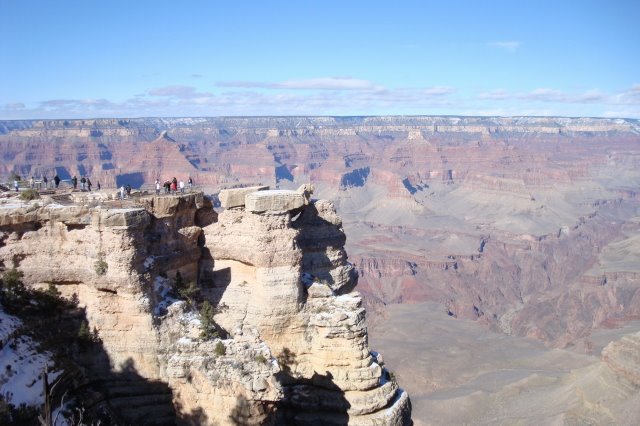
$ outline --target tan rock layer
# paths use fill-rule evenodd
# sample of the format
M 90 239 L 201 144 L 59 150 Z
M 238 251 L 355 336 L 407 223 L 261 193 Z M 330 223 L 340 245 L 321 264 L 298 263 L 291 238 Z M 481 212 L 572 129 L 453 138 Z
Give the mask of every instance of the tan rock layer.
M 67 298 L 75 294 L 84 308 L 91 328 L 97 328 L 110 364 L 124 375 L 133 370 L 141 377 L 134 385 L 144 392 L 144 380 L 151 380 L 165 388 L 156 398 L 159 404 L 171 395 L 180 412 L 201 413 L 200 423 L 228 423 L 231 416 L 241 413 L 249 424 L 270 424 L 311 419 L 319 415 L 327 422 L 359 424 L 410 424 L 410 403 L 406 394 L 389 380 L 380 357 L 369 352 L 362 300 L 357 293 L 349 293 L 357 278 L 343 248 L 345 238 L 333 205 L 322 200 L 302 207 L 303 211 L 260 215 L 241 208 L 229 209 L 217 216 L 201 193 L 143 198 L 139 206 L 109 208 L 108 200 L 94 207 L 51 204 L 41 207 L 6 205 L 0 209 L 0 259 L 5 267 L 19 267 L 28 285 L 45 286 L 52 282 Z M 206 342 L 200 338 L 198 313 L 187 302 L 176 300 L 176 290 L 171 289 L 178 270 L 186 283 L 199 282 L 203 296 L 218 308 L 215 320 L 230 337 Z M 104 401 L 131 421 L 143 413 L 134 403 L 140 392 L 133 390 L 117 400 L 106 395 Z M 149 397 L 144 406 L 148 409 L 155 399 Z M 112 380 L 105 386 L 121 386 Z

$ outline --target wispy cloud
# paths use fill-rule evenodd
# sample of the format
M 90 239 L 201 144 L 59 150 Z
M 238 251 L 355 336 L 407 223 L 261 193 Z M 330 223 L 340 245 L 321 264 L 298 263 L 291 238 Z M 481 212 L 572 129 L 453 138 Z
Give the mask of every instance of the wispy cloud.
M 509 53 L 514 53 L 521 47 L 523 43 L 518 41 L 496 41 L 494 42 L 490 42 L 486 44 L 490 47 L 497 48 L 498 48 L 503 50 Z
M 111 107 L 117 105 L 106 99 L 90 99 L 56 99 L 43 101 L 38 104 L 45 109 L 74 108 L 87 108 L 85 109 Z
M 41 102 L 34 108 L 19 111 L 19 117 L 78 117 L 87 118 L 92 117 L 183 116 L 248 115 L 330 115 L 387 114 L 391 111 L 404 111 L 402 113 L 435 114 L 444 109 L 455 107 L 459 101 L 452 97 L 457 89 L 446 86 L 435 86 L 419 88 L 408 88 L 388 89 L 380 88 L 355 90 L 356 84 L 338 91 L 336 84 L 330 85 L 324 83 L 309 85 L 320 89 L 306 91 L 286 90 L 231 90 L 215 93 L 200 91 L 194 86 L 172 85 L 149 89 L 145 92 L 134 96 L 121 102 L 112 102 L 105 99 L 54 99 Z M 9 118 L 18 118 L 18 112 L 11 112 L 5 107 L 4 111 L 0 107 L 0 115 Z
M 290 80 L 272 83 L 266 82 L 238 81 L 222 81 L 217 83 L 217 87 L 252 88 L 281 89 L 306 90 L 366 90 L 379 89 L 382 87 L 376 86 L 372 81 L 347 77 L 326 77 L 321 78 Z
M 5 109 L 10 110 L 20 110 L 25 108 L 26 106 L 24 103 L 20 102 L 13 102 L 15 103 L 11 103 L 5 104 Z
M 516 95 L 517 98 L 530 101 L 551 102 L 577 104 L 592 104 L 621 105 L 640 105 L 640 85 L 634 85 L 630 88 L 616 93 L 609 93 L 596 89 L 588 90 L 581 93 L 571 93 L 555 89 L 545 88 L 539 88 L 529 92 Z
M 147 92 L 151 96 L 160 96 L 183 97 L 187 98 L 196 95 L 196 88 L 192 86 L 176 85 L 169 85 L 171 86 L 166 86 L 152 89 Z
M 547 88 L 538 88 L 526 93 L 518 95 L 518 98 L 525 100 L 533 101 L 556 102 L 564 102 L 568 100 L 568 96 L 563 92 L 559 90 Z
M 114 101 L 102 98 L 72 99 L 50 99 L 32 105 L 16 102 L 0 105 L 0 117 L 4 119 L 37 118 L 63 118 L 163 116 L 271 115 L 365 115 L 388 114 L 532 115 L 574 115 L 640 117 L 640 84 L 635 84 L 628 88 L 614 93 L 604 92 L 596 89 L 574 92 L 545 87 L 525 92 L 508 91 L 503 89 L 487 90 L 475 94 L 462 92 L 457 88 L 446 86 L 383 88 L 372 83 L 368 85 L 352 85 L 340 90 L 333 79 L 331 84 L 288 84 L 277 90 L 261 90 L 264 83 L 242 86 L 231 86 L 209 92 L 194 86 L 182 85 L 170 85 L 152 88 L 121 101 Z M 289 90 L 289 87 L 316 87 L 308 90 Z M 346 79 L 352 82 L 366 80 Z
M 616 103 L 622 105 L 640 105 L 640 84 L 633 84 L 629 89 L 616 94 L 614 97 Z
M 513 96 L 503 89 L 498 89 L 491 91 L 481 92 L 476 95 L 475 98 L 481 100 L 503 100 L 508 99 Z
M 484 111 L 507 111 L 513 115 L 513 111 L 523 111 L 519 115 L 527 115 L 527 111 L 536 111 L 536 115 L 584 115 L 586 110 L 588 116 L 621 117 L 640 118 L 640 84 L 635 84 L 627 89 L 612 93 L 596 89 L 592 89 L 579 92 L 567 91 L 551 88 L 539 88 L 526 92 L 511 92 L 501 89 L 497 90 L 480 92 L 473 96 L 473 100 L 481 102 L 485 105 Z
M 457 90 L 455 88 L 447 86 L 434 86 L 432 87 L 421 89 L 421 93 L 429 97 L 434 96 L 442 96 L 454 94 Z

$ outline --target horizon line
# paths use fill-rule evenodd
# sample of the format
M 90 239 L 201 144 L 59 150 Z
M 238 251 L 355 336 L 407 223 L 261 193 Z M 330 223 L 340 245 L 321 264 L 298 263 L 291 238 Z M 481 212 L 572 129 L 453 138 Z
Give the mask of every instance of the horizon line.
M 36 118 L 6 119 L 0 118 L 0 122 L 43 121 L 72 121 L 95 120 L 133 120 L 156 119 L 232 119 L 242 118 L 246 119 L 257 118 L 369 118 L 384 117 L 407 118 L 485 118 L 489 119 L 494 118 L 508 119 L 523 118 L 543 118 L 552 119 L 556 118 L 571 119 L 623 120 L 640 121 L 640 118 L 624 117 L 582 116 L 552 115 L 480 115 L 434 114 L 381 114 L 331 115 L 324 115 L 239 115 L 185 116 L 148 116 L 124 117 L 126 116 L 71 118 L 66 117 L 54 118 Z

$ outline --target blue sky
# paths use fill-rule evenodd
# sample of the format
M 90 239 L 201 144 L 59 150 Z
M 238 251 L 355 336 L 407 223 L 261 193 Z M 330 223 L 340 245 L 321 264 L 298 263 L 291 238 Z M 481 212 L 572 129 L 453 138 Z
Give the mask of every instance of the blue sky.
M 431 1 L 238 1 L 0 0 L 0 119 L 171 116 L 292 115 L 385 115 L 410 114 L 443 115 L 538 115 L 640 117 L 640 1 Z

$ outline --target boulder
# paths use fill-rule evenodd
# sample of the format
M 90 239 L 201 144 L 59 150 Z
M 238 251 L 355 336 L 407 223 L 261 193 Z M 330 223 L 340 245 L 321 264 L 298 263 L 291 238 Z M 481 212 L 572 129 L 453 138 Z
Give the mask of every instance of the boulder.
M 315 298 L 332 297 L 333 293 L 332 289 L 327 285 L 320 283 L 314 282 L 307 290 L 309 298 Z
M 303 194 L 296 191 L 288 190 L 270 190 L 266 191 L 254 192 L 246 195 L 245 200 L 245 208 L 249 211 L 256 213 L 269 211 L 270 212 L 285 212 L 297 209 L 305 205 L 305 198 Z
M 237 207 L 241 207 L 245 205 L 245 199 L 246 195 L 254 192 L 267 190 L 270 188 L 267 186 L 252 186 L 252 187 L 229 189 L 222 190 L 219 194 L 219 198 L 222 207 L 227 209 Z

